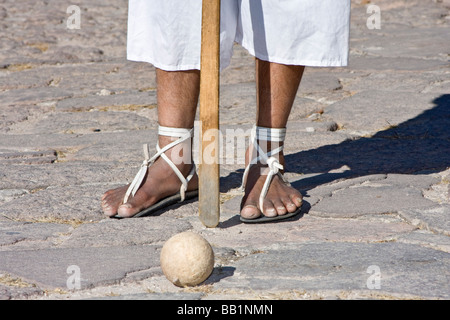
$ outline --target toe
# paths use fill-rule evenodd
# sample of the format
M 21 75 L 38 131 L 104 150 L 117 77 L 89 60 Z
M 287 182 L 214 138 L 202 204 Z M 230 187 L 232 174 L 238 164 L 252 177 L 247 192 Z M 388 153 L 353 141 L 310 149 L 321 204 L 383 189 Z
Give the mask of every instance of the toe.
M 277 211 L 272 201 L 266 200 L 265 200 L 263 204 L 263 212 L 266 217 L 274 217 L 278 215 Z
M 122 204 L 118 207 L 117 214 L 121 217 L 127 218 L 135 215 L 140 212 L 146 208 L 148 208 L 157 202 L 159 198 L 149 194 L 142 188 L 141 188 L 134 196 L 130 197 L 126 203 Z
M 288 198 L 283 198 L 282 201 L 287 211 L 287 212 L 291 213 L 296 211 L 297 209 L 297 207 L 295 203 Z
M 297 206 L 295 207 L 299 207 L 301 206 L 303 201 L 302 199 L 302 195 L 296 190 L 295 190 L 296 192 L 290 195 L 290 200 Z
M 105 215 L 110 217 L 116 214 L 116 210 L 115 210 L 111 207 L 109 205 L 105 204 L 102 203 L 102 208 L 103 212 Z
M 241 210 L 240 214 L 242 218 L 249 219 L 255 219 L 260 217 L 261 216 L 261 212 L 258 207 L 257 202 L 258 202 L 258 198 L 253 195 L 247 194 L 243 197 L 241 204 Z
M 287 210 L 285 206 L 282 202 L 281 200 L 277 199 L 273 201 L 274 207 L 275 208 L 278 215 L 283 215 L 287 213 Z
M 101 206 L 103 211 L 106 216 L 113 216 L 117 214 L 118 208 L 122 203 L 122 202 L 126 187 L 120 187 L 120 188 L 109 190 L 105 192 L 101 198 Z
M 103 212 L 106 216 L 112 216 L 116 214 L 117 213 L 117 209 L 118 203 L 117 205 L 115 200 L 110 198 L 111 197 L 106 196 L 102 197 L 101 205 Z
M 120 205 L 117 211 L 117 215 L 124 218 L 131 217 L 137 213 L 135 209 L 130 203 L 126 203 L 121 205 Z
M 241 209 L 241 213 L 240 214 L 243 218 L 248 219 L 255 219 L 261 216 L 261 212 L 255 205 L 247 204 Z

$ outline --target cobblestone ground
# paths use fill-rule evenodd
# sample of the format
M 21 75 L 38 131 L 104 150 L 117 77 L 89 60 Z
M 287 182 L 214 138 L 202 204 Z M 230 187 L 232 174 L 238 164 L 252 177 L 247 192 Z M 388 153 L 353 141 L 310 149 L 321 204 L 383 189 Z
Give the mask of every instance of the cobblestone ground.
M 393 299 L 398 298 L 449 299 L 450 203 L 450 138 L 449 1 L 413 0 L 352 1 L 350 66 L 343 68 L 310 68 L 306 70 L 290 119 L 285 147 L 288 180 L 304 194 L 305 205 L 302 216 L 272 225 L 244 225 L 239 222 L 240 184 L 243 166 L 239 156 L 227 156 L 221 168 L 221 222 L 217 228 L 207 229 L 199 223 L 197 201 L 191 201 L 146 218 L 115 220 L 103 217 L 100 207 L 100 196 L 108 189 L 130 182 L 142 161 L 142 143 L 155 144 L 157 123 L 154 67 L 147 64 L 126 61 L 127 0 L 92 1 L 78 0 L 79 26 L 70 1 L 1 0 L 0 8 L 0 299 L 15 299 Z M 165 279 L 159 265 L 160 248 L 169 237 L 185 230 L 197 231 L 212 244 L 216 258 L 215 270 L 206 282 L 196 288 L 177 288 Z M 251 128 L 255 115 L 254 59 L 237 45 L 231 66 L 221 73 L 221 129 Z M 369 29 L 367 21 L 377 22 L 377 7 L 381 18 L 380 28 Z

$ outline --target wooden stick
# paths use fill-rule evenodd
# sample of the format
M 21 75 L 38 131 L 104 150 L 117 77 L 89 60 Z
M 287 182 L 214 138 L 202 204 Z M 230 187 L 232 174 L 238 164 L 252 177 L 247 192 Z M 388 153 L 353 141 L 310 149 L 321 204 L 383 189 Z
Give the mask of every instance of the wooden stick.
M 199 189 L 199 218 L 206 227 L 217 227 L 220 218 L 219 189 L 219 119 L 219 90 L 220 58 L 220 0 L 202 0 L 202 26 L 201 49 L 200 92 L 200 115 L 201 127 L 200 138 Z

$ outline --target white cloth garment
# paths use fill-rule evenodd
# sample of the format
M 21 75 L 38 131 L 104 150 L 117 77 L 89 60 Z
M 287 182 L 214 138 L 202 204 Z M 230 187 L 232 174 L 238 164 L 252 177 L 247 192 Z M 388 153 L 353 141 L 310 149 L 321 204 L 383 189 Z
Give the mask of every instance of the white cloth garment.
M 284 64 L 324 67 L 333 66 L 346 66 L 348 62 L 348 53 L 350 10 L 350 0 L 221 0 L 221 70 L 229 65 L 235 41 L 243 46 L 249 53 L 262 60 Z M 168 71 L 200 69 L 201 21 L 201 0 L 129 0 L 127 58 L 133 61 L 149 62 L 158 68 Z

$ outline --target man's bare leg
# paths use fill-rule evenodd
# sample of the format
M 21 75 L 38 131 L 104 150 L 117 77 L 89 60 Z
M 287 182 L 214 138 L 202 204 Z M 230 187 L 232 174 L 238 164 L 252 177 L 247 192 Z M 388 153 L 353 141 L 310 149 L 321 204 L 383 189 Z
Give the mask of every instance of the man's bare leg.
M 301 79 L 304 70 L 303 66 L 283 65 L 256 59 L 256 66 L 257 88 L 257 125 L 262 127 L 277 128 L 285 128 Z M 296 211 L 301 205 L 302 197 L 299 191 L 285 184 L 278 176 L 274 176 L 263 205 L 265 216 L 272 217 Z M 241 205 L 241 216 L 248 219 L 258 218 L 261 214 L 258 203 L 260 195 L 266 176 L 260 174 L 263 165 L 257 164 L 252 166 L 249 172 L 246 185 L 245 192 Z M 264 142 L 259 145 L 266 151 L 270 151 L 271 147 L 270 142 Z M 251 146 L 247 151 L 246 160 L 248 164 L 250 157 L 254 157 L 250 153 Z M 284 166 L 284 157 L 282 152 L 278 155 L 280 163 Z
M 199 70 L 169 72 L 156 68 L 157 82 L 158 122 L 162 126 L 181 128 L 193 128 L 195 116 L 199 93 Z M 124 195 L 128 189 L 128 185 L 107 191 L 102 198 L 102 208 L 106 216 L 118 215 L 124 217 L 129 217 L 152 205 L 161 199 L 179 192 L 181 184 L 180 180 L 169 166 L 163 159 L 159 157 L 149 169 L 142 185 L 134 197 L 130 198 L 127 203 L 123 204 Z M 191 150 L 189 140 L 167 151 L 166 154 L 170 160 L 172 151 L 180 158 L 192 159 L 192 157 L 183 157 L 182 150 Z M 192 168 L 193 162 L 175 164 L 185 177 Z M 198 189 L 198 179 L 196 174 L 188 184 L 188 191 Z M 172 137 L 159 136 L 159 144 L 161 148 L 173 141 Z

